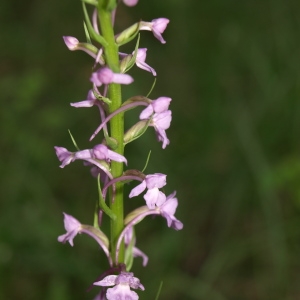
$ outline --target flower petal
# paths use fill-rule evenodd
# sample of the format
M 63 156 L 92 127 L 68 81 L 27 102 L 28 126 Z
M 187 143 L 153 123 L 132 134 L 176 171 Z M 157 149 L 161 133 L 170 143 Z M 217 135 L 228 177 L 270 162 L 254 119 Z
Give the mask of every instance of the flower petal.
M 77 45 L 79 44 L 79 40 L 77 38 L 70 36 L 63 36 L 64 41 L 69 50 L 73 51 L 77 49 Z
M 101 281 L 95 282 L 94 281 L 93 285 L 104 286 L 111 286 L 116 284 L 116 278 L 119 276 L 115 275 L 109 275 L 107 276 L 103 279 Z
M 106 295 L 108 300 L 118 300 L 116 299 L 125 300 L 138 300 L 139 298 L 136 292 L 130 290 L 129 286 L 127 285 L 116 285 L 115 287 L 111 288 L 108 289 Z
M 149 209 L 154 209 L 156 204 L 158 206 L 159 206 L 163 204 L 165 202 L 166 198 L 165 194 L 158 190 L 158 188 L 152 188 L 154 189 L 149 189 L 145 195 L 144 194 L 144 198 Z
M 145 181 L 141 181 L 143 182 L 131 190 L 130 195 L 129 193 L 129 198 L 130 198 L 140 195 L 146 188 L 146 181 L 144 180 Z
M 160 97 L 155 100 L 152 101 L 151 104 L 152 105 L 155 112 L 156 113 L 161 113 L 168 110 L 168 108 L 172 99 L 168 97 Z
M 55 147 L 56 154 L 58 158 L 62 164 L 61 163 L 60 167 L 63 168 L 67 165 L 71 163 L 74 159 L 73 153 L 67 150 L 66 148 L 62 147 L 55 146 L 54 149 Z
M 161 188 L 166 185 L 166 177 L 167 175 L 160 173 L 155 173 L 153 174 L 147 175 L 145 179 L 147 186 L 148 189 L 157 188 Z
M 123 156 L 122 155 L 110 150 L 108 150 L 108 158 L 115 161 L 120 162 L 124 162 L 127 166 L 127 159 Z
M 154 112 L 153 108 L 151 104 L 149 104 L 140 114 L 139 118 L 140 120 L 149 119 L 153 113 Z

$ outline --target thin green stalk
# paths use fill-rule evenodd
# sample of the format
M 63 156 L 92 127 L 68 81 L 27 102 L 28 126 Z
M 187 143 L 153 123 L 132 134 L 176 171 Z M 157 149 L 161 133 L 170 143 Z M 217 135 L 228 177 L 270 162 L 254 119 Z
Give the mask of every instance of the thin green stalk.
M 105 46 L 104 51 L 107 64 L 112 71 L 118 73 L 120 68 L 119 63 L 118 47 L 115 41 L 111 12 L 104 9 L 101 1 L 99 1 L 98 10 L 99 21 L 102 35 L 108 44 Z M 116 216 L 116 220 L 111 220 L 111 249 L 112 257 L 115 257 L 116 246 L 117 240 L 124 227 L 123 196 L 123 183 L 116 183 L 116 194 L 114 199 L 114 203 L 112 203 L 112 196 L 110 192 L 110 207 L 112 211 Z M 110 122 L 111 137 L 113 137 L 117 142 L 118 146 L 114 151 L 122 155 L 124 152 L 124 146 L 123 142 L 124 134 L 124 115 L 121 113 L 112 118 Z M 112 102 L 109 107 L 110 113 L 114 111 L 120 107 L 122 103 L 121 88 L 120 84 L 109 84 L 109 97 Z M 111 172 L 114 177 L 122 176 L 123 171 L 123 163 L 113 162 L 111 164 Z M 124 263 L 124 245 L 122 245 L 120 250 L 118 263 Z

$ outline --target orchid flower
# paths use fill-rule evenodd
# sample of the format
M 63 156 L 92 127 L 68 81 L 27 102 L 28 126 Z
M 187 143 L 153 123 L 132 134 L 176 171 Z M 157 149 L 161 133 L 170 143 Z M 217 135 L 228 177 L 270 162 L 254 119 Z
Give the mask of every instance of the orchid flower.
M 172 99 L 168 97 L 160 97 L 155 100 L 151 100 L 153 101 L 148 105 L 148 107 L 143 110 L 140 115 L 140 120 L 142 120 L 149 119 L 153 113 L 153 116 L 149 126 L 153 126 L 156 132 L 157 137 L 159 141 L 162 141 L 162 148 L 165 149 L 166 147 L 170 142 L 168 138 L 167 137 L 165 130 L 169 128 L 172 118 L 172 113 L 168 108 L 170 103 Z
M 152 31 L 154 35 L 161 43 L 165 44 L 166 42 L 163 38 L 161 34 L 163 33 L 166 28 L 168 23 L 169 23 L 169 19 L 165 18 L 157 18 L 159 19 L 155 19 L 150 22 L 141 21 L 140 23 L 139 30 L 145 30 Z
M 123 162 L 127 165 L 127 161 L 125 157 L 113 151 L 108 149 L 108 147 L 102 144 L 98 144 L 92 149 L 81 150 L 76 152 L 69 152 L 66 148 L 54 146 L 58 159 L 63 163 L 59 166 L 62 168 L 74 161 L 78 159 L 80 160 L 84 160 L 93 164 L 99 167 L 99 165 L 95 160 L 103 160 L 109 163 L 111 160 L 119 162 Z M 100 167 L 102 169 L 104 167 Z
M 77 108 L 82 107 L 91 107 L 98 104 L 99 102 L 99 101 L 95 96 L 93 91 L 92 89 L 88 91 L 87 99 L 79 102 L 71 103 L 70 105 Z
M 77 219 L 72 216 L 65 213 L 63 213 L 64 215 L 64 225 L 66 232 L 65 234 L 61 235 L 58 237 L 58 241 L 64 243 L 69 242 L 73 248 L 74 244 L 73 240 L 76 236 L 78 234 L 84 233 L 90 236 L 98 243 L 105 253 L 108 259 L 110 265 L 112 265 L 112 260 L 108 250 L 109 246 L 109 242 L 107 237 L 106 236 L 101 230 L 96 228 L 92 226 L 81 224 Z
M 143 192 L 146 188 L 147 186 L 148 190 L 147 193 L 143 196 L 146 201 L 147 206 L 151 209 L 155 208 L 155 205 L 159 206 L 165 202 L 166 198 L 165 194 L 158 190 L 161 188 L 166 185 L 166 174 L 156 173 L 155 174 L 147 175 L 141 184 L 132 189 L 129 195 L 129 199 L 130 198 L 137 196 Z
M 69 50 L 72 51 L 80 50 L 85 52 L 96 60 L 96 63 L 100 62 L 99 63 L 102 65 L 104 65 L 104 61 L 102 56 L 103 52 L 103 51 L 101 48 L 100 50 L 96 47 L 93 45 L 89 43 L 81 43 L 77 38 L 70 36 L 63 36 L 64 41 Z
M 131 76 L 127 74 L 115 73 L 110 69 L 107 67 L 104 67 L 100 69 L 92 74 L 90 80 L 93 83 L 97 86 L 105 85 L 113 83 L 121 84 L 125 84 L 126 85 L 130 84 L 134 81 L 132 77 Z
M 69 242 L 72 247 L 74 246 L 73 240 L 76 236 L 77 234 L 81 232 L 82 226 L 81 228 L 81 223 L 76 219 L 70 215 L 63 213 L 64 215 L 64 226 L 67 232 L 64 234 L 58 237 L 58 241 L 63 243 L 68 242 Z
M 118 300 L 116 299 L 125 300 L 138 300 L 139 298 L 136 292 L 130 290 L 130 288 L 139 289 L 143 290 L 145 289 L 138 278 L 133 276 L 133 273 L 129 272 L 122 272 L 118 275 L 109 275 L 104 278 L 104 279 L 97 282 L 94 282 L 94 285 L 103 286 L 115 286 L 112 288 L 108 288 L 107 291 L 106 296 L 108 300 Z
M 139 48 L 137 51 L 135 63 L 139 68 L 147 71 L 152 73 L 153 76 L 156 76 L 156 73 L 154 69 L 147 64 L 146 64 L 147 48 Z M 134 55 L 134 52 L 131 54 Z

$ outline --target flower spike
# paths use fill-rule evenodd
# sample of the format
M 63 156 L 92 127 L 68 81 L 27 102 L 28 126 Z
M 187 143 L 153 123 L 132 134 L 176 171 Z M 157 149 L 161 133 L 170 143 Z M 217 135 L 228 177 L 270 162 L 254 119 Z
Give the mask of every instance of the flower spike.
M 150 31 L 162 44 L 166 43 L 163 34 L 169 22 L 168 18 L 160 18 L 154 19 L 150 22 L 142 21 L 136 22 L 118 34 L 114 32 L 115 19 L 118 5 L 123 4 L 130 7 L 137 5 L 140 0 L 82 0 L 84 19 L 83 23 L 86 42 L 81 42 L 74 36 L 63 36 L 64 43 L 70 51 L 82 50 L 92 57 L 94 61 L 91 67 L 90 80 L 92 86 L 84 100 L 70 103 L 72 107 L 83 108 L 96 106 L 99 110 L 100 118 L 97 128 L 91 136 L 90 141 L 103 129 L 102 142 L 81 151 L 69 130 L 76 151 L 72 152 L 63 147 L 55 146 L 55 151 L 62 168 L 77 160 L 83 161 L 83 165 L 90 167 L 91 174 L 97 178 L 98 197 L 93 214 L 93 226 L 80 223 L 77 219 L 63 212 L 65 233 L 57 237 L 60 243 L 69 243 L 73 248 L 75 237 L 79 234 L 87 234 L 95 240 L 107 256 L 109 268 L 98 277 L 88 289 L 95 286 L 102 286 L 94 300 L 138 300 L 139 296 L 133 289 L 145 290 L 139 279 L 129 272 L 132 268 L 135 257 L 141 257 L 143 267 L 148 264 L 148 256 L 136 247 L 135 226 L 147 216 L 160 216 L 166 219 L 167 226 L 176 230 L 181 230 L 184 224 L 175 217 L 178 202 L 175 191 L 167 197 L 163 190 L 167 175 L 161 173 L 143 174 L 148 164 L 150 152 L 142 172 L 133 168 L 125 170 L 123 163 L 127 165 L 127 160 L 124 154 L 125 146 L 143 135 L 150 125 L 154 128 L 158 141 L 162 142 L 163 150 L 170 142 L 165 132 L 170 126 L 173 114 L 169 108 L 172 98 L 162 96 L 153 100 L 148 98 L 155 85 L 156 79 L 156 70 L 146 63 L 147 48 L 140 48 L 141 31 Z M 134 65 L 152 74 L 155 78 L 151 88 L 147 95 L 130 96 L 123 100 L 122 85 L 130 85 L 135 79 L 127 73 Z M 142 194 L 146 204 L 133 210 L 124 218 L 124 192 L 123 185 L 133 181 L 139 181 L 129 194 L 129 199 Z M 143 105 L 137 120 L 124 130 L 124 118 L 127 111 L 135 108 Z M 101 230 L 102 220 L 107 216 L 111 218 L 109 239 Z M 120 46 L 132 41 L 136 37 L 135 45 L 128 54 L 119 52 Z

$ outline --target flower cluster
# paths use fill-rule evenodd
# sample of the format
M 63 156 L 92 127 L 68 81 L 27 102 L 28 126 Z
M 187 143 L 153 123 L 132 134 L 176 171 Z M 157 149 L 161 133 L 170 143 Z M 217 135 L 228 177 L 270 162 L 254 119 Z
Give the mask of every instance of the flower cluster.
M 98 107 L 100 118 L 99 125 L 91 136 L 90 141 L 101 133 L 103 137 L 101 142 L 88 149 L 80 150 L 72 137 L 76 150 L 72 152 L 63 147 L 55 146 L 55 151 L 62 168 L 77 160 L 83 160 L 84 164 L 92 167 L 91 172 L 97 179 L 99 198 L 96 203 L 93 226 L 82 224 L 74 217 L 64 213 L 64 225 L 66 233 L 58 237 L 58 241 L 64 243 L 68 242 L 73 247 L 75 237 L 79 234 L 87 234 L 97 242 L 108 258 L 109 267 L 93 285 L 104 287 L 96 299 L 106 299 L 110 300 L 125 299 L 137 300 L 139 295 L 130 288 L 144 290 L 144 286 L 140 282 L 130 271 L 134 257 L 141 257 L 145 267 L 148 262 L 148 256 L 136 247 L 135 226 L 148 215 L 159 215 L 166 219 L 168 227 L 178 230 L 183 229 L 183 224 L 174 216 L 178 203 L 175 191 L 167 197 L 163 189 L 166 185 L 167 175 L 160 173 L 148 174 L 132 169 L 123 171 L 123 164 L 127 165 L 127 160 L 123 153 L 124 146 L 142 136 L 149 126 L 154 128 L 158 140 L 164 150 L 170 142 L 165 131 L 171 126 L 172 114 L 169 108 L 172 98 L 163 96 L 153 99 L 143 96 L 134 96 L 122 102 L 114 87 L 122 85 L 128 85 L 134 82 L 134 78 L 127 73 L 134 65 L 156 76 L 156 71 L 146 63 L 147 48 L 139 48 L 139 31 L 150 31 L 162 44 L 166 43 L 162 35 L 169 22 L 166 18 L 155 19 L 150 22 L 141 21 L 134 24 L 120 33 L 113 36 L 114 41 L 113 45 L 107 42 L 108 37 L 104 26 L 113 26 L 114 19 L 116 12 L 116 0 L 107 1 L 107 7 L 95 4 L 95 9 L 91 20 L 84 5 L 85 24 L 89 35 L 89 43 L 80 43 L 77 38 L 69 36 L 62 37 L 69 50 L 82 50 L 92 57 L 95 63 L 94 70 L 90 76 L 91 87 L 85 100 L 71 103 L 74 108 Z M 119 186 L 132 181 L 139 181 L 138 185 L 132 188 L 128 198 L 134 198 L 143 193 L 145 204 L 131 211 L 124 219 L 114 208 L 115 201 L 120 201 L 117 191 Z M 123 122 L 123 117 L 126 111 L 143 106 L 136 123 L 130 128 L 118 135 L 113 133 L 121 130 L 115 126 Z M 106 214 L 112 221 L 110 226 L 115 226 L 117 220 L 121 218 L 122 222 L 122 227 L 117 236 L 107 237 L 101 229 L 102 216 Z M 118 52 L 121 46 L 131 41 L 137 37 L 137 42 L 133 52 L 129 54 Z M 103 13 L 111 12 L 111 23 L 103 26 L 101 17 Z M 137 4 L 138 0 L 123 0 L 124 5 L 133 6 Z M 112 50 L 119 57 L 117 66 L 112 60 L 111 54 Z M 93 5 L 93 0 L 88 2 Z

